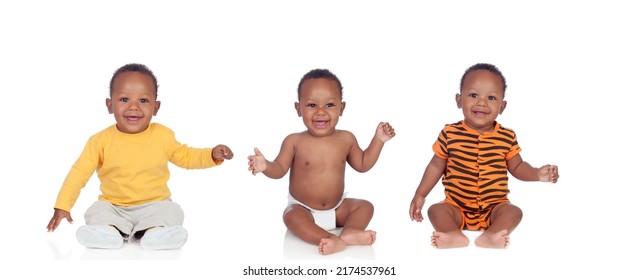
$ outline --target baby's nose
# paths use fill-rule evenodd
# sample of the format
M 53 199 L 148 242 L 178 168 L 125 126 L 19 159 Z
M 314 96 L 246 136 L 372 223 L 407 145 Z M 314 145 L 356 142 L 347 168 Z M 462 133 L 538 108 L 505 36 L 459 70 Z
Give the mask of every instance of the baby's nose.
M 128 104 L 128 108 L 126 109 L 131 110 L 139 110 L 138 104 L 135 102 L 129 102 Z
M 478 98 L 476 103 L 477 105 L 481 105 L 485 106 L 487 104 L 486 99 L 487 98 L 480 98 L 482 97 Z

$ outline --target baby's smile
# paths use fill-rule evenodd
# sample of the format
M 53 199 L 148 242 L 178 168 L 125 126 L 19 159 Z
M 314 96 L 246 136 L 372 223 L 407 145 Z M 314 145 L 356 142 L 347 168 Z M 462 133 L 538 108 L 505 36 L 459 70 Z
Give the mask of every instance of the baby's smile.
M 329 121 L 313 121 L 314 126 L 319 128 L 323 128 L 326 127 L 329 123 Z
M 125 116 L 125 119 L 129 122 L 135 122 L 139 121 L 142 117 L 134 116 Z
M 476 111 L 472 111 L 475 116 L 479 117 L 483 117 L 487 115 L 489 115 L 489 113 L 488 112 L 478 111 L 474 110 Z

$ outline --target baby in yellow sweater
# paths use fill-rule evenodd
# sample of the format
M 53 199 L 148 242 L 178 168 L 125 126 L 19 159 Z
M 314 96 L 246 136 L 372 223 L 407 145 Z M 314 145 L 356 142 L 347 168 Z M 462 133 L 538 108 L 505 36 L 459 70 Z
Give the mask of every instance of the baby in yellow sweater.
M 144 249 L 174 249 L 182 247 L 188 236 L 186 229 L 182 227 L 184 215 L 180 206 L 171 200 L 171 193 L 167 185 L 169 177 L 168 162 L 187 169 L 208 168 L 221 164 L 224 160 L 233 158 L 233 152 L 225 145 L 218 145 L 213 148 L 193 148 L 178 142 L 170 129 L 158 123 L 151 123 L 152 117 L 156 115 L 160 107 L 160 103 L 157 99 L 157 79 L 150 69 L 140 64 L 126 64 L 114 72 L 110 84 L 110 98 L 105 99 L 109 113 L 115 116 L 116 124 L 109 127 L 90 137 L 82 153 L 70 170 L 61 188 L 54 207 L 54 213 L 46 228 L 50 232 L 54 231 L 63 219 L 73 223 L 70 212 L 82 189 L 96 170 L 101 183 L 101 194 L 96 202 L 88 208 L 85 214 L 86 225 L 79 227 L 77 231 L 77 239 L 82 245 L 92 248 L 120 248 L 124 242 L 139 243 Z

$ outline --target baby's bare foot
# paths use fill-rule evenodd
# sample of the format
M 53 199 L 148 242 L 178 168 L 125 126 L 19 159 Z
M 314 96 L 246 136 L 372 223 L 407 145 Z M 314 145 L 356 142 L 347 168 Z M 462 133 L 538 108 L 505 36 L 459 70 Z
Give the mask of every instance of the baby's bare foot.
M 439 232 L 435 231 L 431 237 L 431 245 L 436 248 L 440 249 L 455 248 L 466 247 L 469 243 L 469 239 L 464 235 L 460 232 L 447 232 L 449 233 Z
M 346 228 L 341 231 L 340 238 L 345 241 L 347 245 L 371 245 L 375 242 L 376 238 L 376 232 L 371 230 L 365 230 L 367 231 L 362 230 L 348 229 Z
M 336 236 L 332 236 L 328 238 L 321 238 L 319 244 L 318 249 L 320 254 L 325 255 L 331 254 L 334 253 L 341 251 L 345 249 L 347 245 L 345 241 Z
M 508 247 L 509 243 L 509 236 L 508 231 L 505 229 L 496 233 L 492 233 L 486 232 L 482 233 L 475 241 L 476 246 L 484 248 L 490 248 L 503 249 Z

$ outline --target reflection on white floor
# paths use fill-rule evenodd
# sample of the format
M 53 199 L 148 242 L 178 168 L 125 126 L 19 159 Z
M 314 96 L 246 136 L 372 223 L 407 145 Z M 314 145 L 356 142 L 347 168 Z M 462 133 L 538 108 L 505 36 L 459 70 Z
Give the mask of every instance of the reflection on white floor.
M 142 249 L 139 245 L 125 243 L 122 248 L 116 249 L 104 249 L 82 248 L 79 251 L 78 259 L 87 260 L 176 260 L 180 259 L 181 250 L 154 250 L 154 251 Z M 65 251 L 61 250 L 60 246 L 49 239 L 48 243 L 55 259 L 61 260 L 66 259 L 72 259 L 72 252 L 67 250 Z

